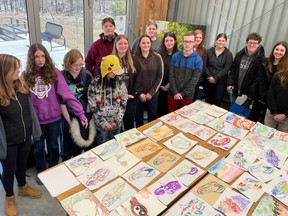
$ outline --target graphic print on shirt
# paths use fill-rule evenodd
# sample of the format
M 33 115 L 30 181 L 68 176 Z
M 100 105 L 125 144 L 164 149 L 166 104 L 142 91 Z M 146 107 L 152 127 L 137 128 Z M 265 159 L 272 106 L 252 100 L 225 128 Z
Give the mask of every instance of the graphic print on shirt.
M 39 76 L 34 80 L 36 81 L 35 85 L 31 90 L 32 93 L 36 95 L 39 99 L 43 99 L 44 97 L 48 97 L 48 94 L 51 89 L 51 84 L 46 85 L 42 80 L 43 79 Z

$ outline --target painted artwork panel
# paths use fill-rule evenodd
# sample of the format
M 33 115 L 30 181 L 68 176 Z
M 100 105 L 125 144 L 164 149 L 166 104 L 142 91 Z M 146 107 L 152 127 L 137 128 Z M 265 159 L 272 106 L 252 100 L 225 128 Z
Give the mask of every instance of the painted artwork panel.
M 205 125 L 208 126 L 219 132 L 225 131 L 224 130 L 227 124 L 229 124 L 228 122 L 224 120 L 219 118 L 216 118 L 210 122 Z
M 250 132 L 243 140 L 243 141 L 248 142 L 254 146 L 261 149 L 265 149 L 264 148 L 266 144 L 267 137 L 262 136 L 254 133 L 252 132 Z
M 247 130 L 250 130 L 255 124 L 256 123 L 252 121 L 245 118 L 240 117 L 236 117 L 233 122 L 232 124 L 236 127 L 239 128 Z
M 227 187 L 230 188 L 230 186 L 226 183 L 214 176 L 210 174 L 208 174 L 194 186 L 190 191 L 198 197 L 204 200 L 210 205 L 212 206 L 224 191 Z
M 189 116 L 193 115 L 199 111 L 195 109 L 194 109 L 189 106 L 185 106 L 175 111 L 176 113 L 184 117 L 184 118 L 188 118 Z
M 259 122 L 258 122 L 251 128 L 251 132 L 253 132 L 259 135 L 269 138 L 276 130 L 275 128 L 272 128 L 265 125 Z
M 193 121 L 198 124 L 203 125 L 207 124 L 209 122 L 215 119 L 215 118 L 211 116 L 206 114 L 206 113 L 200 111 L 196 113 L 195 114 L 188 117 L 188 119 L 192 120 Z
M 144 131 L 143 133 L 153 140 L 154 141 L 159 141 L 169 136 L 173 135 L 173 130 L 167 126 L 165 125 L 161 125 L 163 126 L 158 127 L 155 129 L 151 131 L 151 129 L 150 128 Z M 154 127 L 153 125 L 152 127 Z
M 227 110 L 222 108 L 215 105 L 211 105 L 209 108 L 204 111 L 206 113 L 214 117 L 218 117 L 217 118 L 223 115 L 228 112 Z
M 172 112 L 159 118 L 162 121 L 167 124 L 172 125 L 173 125 L 179 121 L 183 119 L 184 118 L 180 115 L 176 113 Z
M 281 152 L 281 153 L 286 155 L 286 157 L 288 157 L 288 153 L 287 142 L 283 141 L 281 141 L 278 139 L 274 137 L 270 139 L 267 139 L 265 144 L 276 151 Z
M 206 202 L 200 198 L 194 195 L 193 193 L 189 192 L 187 194 L 182 197 L 171 207 L 169 209 L 166 215 L 164 216 L 188 215 L 194 216 L 192 215 L 211 215 L 212 210 L 213 212 L 213 207 L 211 206 Z
M 268 147 L 266 147 L 264 148 L 259 157 L 259 159 L 263 160 L 274 166 L 279 168 L 283 167 L 284 164 L 286 160 L 287 156 L 288 155 L 283 154 L 275 149 L 275 148 L 266 146 Z
M 288 179 L 288 160 L 286 160 L 282 168 L 281 167 L 282 176 L 287 179 Z
M 165 205 L 160 202 L 157 198 L 153 196 L 151 192 L 146 188 L 144 188 L 144 189 L 140 191 L 116 208 L 116 209 L 120 215 L 131 216 L 137 215 L 142 216 L 148 215 L 155 216 L 160 214 L 166 207 Z
M 247 167 L 247 170 L 248 172 L 259 180 L 263 182 L 267 182 L 271 180 L 276 177 L 280 176 L 281 175 L 281 171 L 272 165 L 264 161 L 260 160 L 251 165 Z
M 141 160 L 127 150 L 125 150 L 119 152 L 112 157 L 106 160 L 104 163 L 116 173 L 119 175 L 121 175 L 132 167 Z
M 275 131 L 274 135 L 273 133 L 273 138 L 280 140 L 278 141 L 286 142 L 287 144 L 288 140 L 288 133 L 283 132 L 276 130 L 278 131 Z
M 124 146 L 128 146 L 132 144 L 145 138 L 147 137 L 135 128 L 133 128 L 129 130 L 121 133 L 114 136 L 117 141 Z
M 181 155 L 185 153 L 190 150 L 193 146 L 197 144 L 197 141 L 188 138 L 182 133 L 178 133 L 168 140 L 163 143 L 166 147 L 172 150 Z
M 204 168 L 206 167 L 216 159 L 219 155 L 213 151 L 210 150 L 199 145 L 196 145 L 185 157 L 190 160 L 191 160 L 196 163 L 200 166 Z
M 84 190 L 77 193 L 76 193 L 61 201 L 60 202 L 62 206 L 68 214 L 69 215 L 78 215 L 93 216 L 97 215 L 106 216 L 110 215 L 109 211 L 105 208 L 103 204 L 94 196 L 92 192 L 87 189 Z
M 150 159 L 147 163 L 148 164 L 160 171 L 164 173 L 168 171 L 180 158 L 180 156 L 175 153 L 165 149 L 163 149 L 158 153 L 154 156 L 154 157 Z
M 244 196 L 239 193 L 235 192 L 229 188 L 226 188 L 224 192 L 222 193 L 220 197 L 215 203 L 213 206 L 215 208 L 221 212 L 226 215 L 232 216 L 236 215 L 241 216 L 246 216 L 253 203 L 252 201 L 248 199 Z
M 233 189 L 234 188 L 247 197 L 254 202 L 257 202 L 259 199 L 263 194 L 264 193 L 266 188 L 266 184 L 260 181 L 259 180 L 248 173 L 246 172 L 244 172 L 232 185 Z
M 197 100 L 191 104 L 188 105 L 189 107 L 200 111 L 204 111 L 210 107 L 211 105 L 207 103 L 200 100 Z
M 126 179 L 127 181 L 128 182 L 140 190 L 141 189 L 142 189 L 148 184 L 161 173 L 156 169 L 153 167 L 149 166 L 149 165 L 142 161 L 140 163 L 136 165 L 124 174 L 123 175 L 122 177 Z
M 113 156 L 118 152 L 125 149 L 124 148 L 123 145 L 119 143 L 114 139 L 112 139 L 92 149 L 91 150 L 99 156 L 102 160 L 106 160 Z
M 161 146 L 155 142 L 148 138 L 143 140 L 142 140 L 128 147 L 127 149 L 136 156 L 141 159 L 156 152 L 160 149 L 162 149 L 162 146 Z
M 199 125 L 193 132 L 192 134 L 205 141 L 207 140 L 217 133 L 216 131 L 208 127 L 201 125 Z
M 132 196 L 137 193 L 129 184 L 122 179 L 121 178 L 117 178 L 117 179 L 101 188 L 97 191 L 94 194 L 105 207 L 110 211 L 114 210 L 116 208 Z
M 175 127 L 179 130 L 187 133 L 192 133 L 194 129 L 196 129 L 199 125 L 196 123 L 188 119 L 184 119 L 178 122 L 173 125 Z
M 278 199 L 279 200 L 287 206 L 288 206 L 288 179 L 283 178 L 279 177 L 275 178 L 274 178 L 268 183 L 267 184 L 266 192 L 271 195 Z
M 93 190 L 100 187 L 109 181 L 117 177 L 118 175 L 109 168 L 103 163 L 100 163 L 95 166 L 89 169 L 85 172 L 83 173 L 79 176 L 77 178 L 85 187 L 92 191 Z
M 238 140 L 232 137 L 228 136 L 218 133 L 209 140 L 208 143 L 216 147 L 220 148 L 224 150 L 228 150 L 235 145 L 235 144 Z
M 249 133 L 249 131 L 244 129 L 238 128 L 234 126 L 231 124 L 230 124 L 226 126 L 223 132 L 223 133 L 233 137 L 241 140 L 245 138 L 244 137 Z
M 71 159 L 64 162 L 67 167 L 77 176 L 78 176 L 86 171 L 90 168 L 97 165 L 99 163 L 103 161 L 95 154 L 91 151 L 87 151 Z
M 199 167 L 187 160 L 184 160 L 181 162 L 176 166 L 167 173 L 169 173 L 175 178 L 177 179 L 187 187 L 191 185 L 197 178 L 203 174 L 204 174 L 204 171 Z
M 187 187 L 185 186 L 179 181 L 175 178 L 169 174 L 166 174 L 163 176 L 158 180 L 149 186 L 148 189 L 155 197 L 165 205 L 167 205 L 171 203 L 175 198 L 185 190 L 186 190 Z
M 227 112 L 227 113 L 221 116 L 220 119 L 222 119 L 230 123 L 234 123 L 232 122 L 238 117 L 242 118 L 240 116 L 236 115 L 236 114 L 231 112 Z

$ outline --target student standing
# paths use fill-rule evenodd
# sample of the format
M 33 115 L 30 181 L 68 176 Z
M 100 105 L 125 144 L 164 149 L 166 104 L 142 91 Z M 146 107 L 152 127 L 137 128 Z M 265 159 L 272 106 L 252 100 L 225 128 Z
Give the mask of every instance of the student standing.
M 226 88 L 226 84 L 229 70 L 230 71 L 233 60 L 233 56 L 227 47 L 225 47 L 227 41 L 227 37 L 225 33 L 221 33 L 216 36 L 215 46 L 207 50 L 206 50 L 203 61 L 204 66 L 203 67 L 203 84 L 205 96 L 205 102 L 216 105 L 220 107 Z
M 88 71 L 95 77 L 99 72 L 100 64 L 102 57 L 109 55 L 112 52 L 113 46 L 114 41 L 117 35 L 117 33 L 115 33 L 115 22 L 112 17 L 107 17 L 102 20 L 102 28 L 103 32 L 99 36 L 100 38 L 92 44 L 89 50 L 85 59 L 85 66 Z
M 265 117 L 264 124 L 268 126 L 287 133 L 288 131 L 288 105 L 287 101 L 288 95 L 288 59 L 286 58 L 282 66 L 277 73 L 273 76 L 267 95 L 267 106 L 268 108 Z
M 120 64 L 118 57 L 114 55 L 109 55 L 102 58 L 100 72 L 93 80 L 90 85 L 88 91 L 88 100 L 93 116 L 96 125 L 97 131 L 97 145 L 99 145 L 114 138 L 115 135 L 120 133 L 121 126 L 127 103 L 128 96 L 126 87 L 124 82 L 119 82 L 118 76 L 123 74 L 124 72 Z
M 284 60 L 288 58 L 288 45 L 285 41 L 281 41 L 277 43 L 276 43 L 273 48 L 268 58 L 263 61 L 257 72 L 257 89 L 252 108 L 251 112 L 249 116 L 249 119 L 253 121 L 259 121 L 263 123 L 264 121 L 266 111 L 267 107 L 267 92 L 269 88 L 270 83 L 273 76 L 279 69 L 283 67 L 282 65 L 284 61 Z
M 33 135 L 35 140 L 40 139 L 41 133 L 41 129 L 32 104 L 28 87 L 22 78 L 19 78 L 20 60 L 13 56 L 5 54 L 0 54 L 0 159 L 3 170 L 2 177 L 2 182 L 6 195 L 5 201 L 6 215 L 11 216 L 17 215 L 17 210 L 15 202 L 15 197 L 13 188 L 14 184 L 14 174 L 18 183 L 18 195 L 23 196 L 27 196 L 33 198 L 40 198 L 42 194 L 39 190 L 31 187 L 26 181 L 26 166 L 31 144 L 31 136 Z
M 194 96 L 195 88 L 200 78 L 202 71 L 203 63 L 202 59 L 197 52 L 194 51 L 195 36 L 193 32 L 188 32 L 184 35 L 183 42 L 183 50 L 179 51 L 173 55 L 171 60 L 169 74 L 169 80 L 170 86 L 168 98 L 168 109 L 170 113 L 186 105 L 191 104 Z
M 125 113 L 123 118 L 124 130 L 128 130 L 134 128 L 134 124 L 136 112 L 136 109 L 138 100 L 136 95 L 135 94 L 135 90 L 136 70 L 132 57 L 129 44 L 128 39 L 125 35 L 118 35 L 115 40 L 113 48 L 112 54 L 116 55 L 119 58 L 121 67 L 123 68 L 124 72 L 123 74 L 119 76 L 119 80 L 124 82 L 127 88 L 128 94 L 128 99 L 126 108 Z
M 136 113 L 136 127 L 139 127 L 144 124 L 143 113 L 144 115 L 144 109 L 147 110 L 148 118 L 148 122 L 155 120 L 157 118 L 158 106 L 158 101 L 159 89 L 162 82 L 163 76 L 163 63 L 160 55 L 152 51 L 151 44 L 151 39 L 148 35 L 144 34 L 139 38 L 139 42 L 138 46 L 134 55 L 134 60 L 136 69 L 138 74 L 136 81 L 136 89 L 137 95 L 139 99 L 137 106 Z
M 84 128 L 81 123 L 77 117 L 73 112 L 73 109 L 69 105 L 64 103 L 62 106 L 62 115 L 64 112 L 63 131 L 63 150 L 62 159 L 65 160 L 75 156 L 79 154 L 83 151 L 88 150 L 94 141 L 96 133 L 96 129 L 91 124 L 95 123 L 90 121 L 89 128 Z M 75 96 L 81 104 L 88 120 L 91 120 L 92 114 L 90 108 L 88 104 L 87 91 L 92 79 L 92 75 L 83 67 L 83 57 L 80 51 L 76 49 L 71 49 L 64 57 L 63 64 L 64 70 L 61 71 L 65 79 L 67 84 Z M 79 124 L 79 130 L 77 129 Z
M 161 46 L 160 47 L 159 53 L 161 56 L 163 61 L 164 67 L 164 73 L 162 82 L 159 90 L 159 94 L 158 99 L 159 97 L 158 106 L 158 117 L 160 117 L 167 114 L 168 112 L 168 100 L 169 80 L 169 72 L 170 62 L 173 54 L 179 51 L 176 36 L 173 32 L 166 32 L 164 35 Z
M 42 134 L 40 140 L 34 142 L 34 151 L 36 166 L 35 166 L 37 173 L 44 171 L 46 169 L 45 142 L 46 141 L 49 158 L 49 168 L 59 163 L 59 151 L 58 136 L 60 127 L 61 115 L 61 106 L 60 102 L 62 100 L 72 108 L 75 114 L 80 120 L 83 126 L 87 128 L 88 122 L 81 104 L 74 96 L 72 92 L 69 88 L 62 74 L 55 66 L 46 48 L 42 44 L 36 43 L 31 45 L 28 51 L 27 62 L 26 69 L 24 73 L 24 78 L 28 85 L 32 94 L 32 101 L 41 126 Z M 41 184 L 41 182 L 37 177 L 37 183 Z

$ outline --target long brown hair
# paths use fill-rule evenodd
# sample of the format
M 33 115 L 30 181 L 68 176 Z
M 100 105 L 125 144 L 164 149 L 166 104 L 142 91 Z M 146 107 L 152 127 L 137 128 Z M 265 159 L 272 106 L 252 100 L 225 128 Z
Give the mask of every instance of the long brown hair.
M 277 71 L 275 75 L 277 75 L 280 81 L 280 85 L 283 87 L 285 87 L 288 83 L 288 58 L 285 58 L 282 65 L 284 65 L 278 70 L 280 71 Z
M 3 106 L 7 106 L 10 104 L 10 100 L 15 100 L 15 90 L 16 90 L 22 93 L 27 94 L 29 93 L 29 88 L 21 77 L 13 82 L 12 77 L 20 65 L 20 60 L 17 58 L 11 55 L 5 54 L 0 54 L 0 105 Z
M 268 58 L 267 68 L 270 73 L 274 72 L 272 70 L 275 58 L 273 52 L 274 54 L 274 50 L 277 46 L 282 45 L 286 50 L 284 55 L 280 60 L 277 66 L 277 70 L 276 71 L 283 68 L 281 68 L 284 60 L 288 58 L 288 44 L 284 41 L 280 41 L 276 43 L 272 49 L 272 50 Z
M 113 54 L 117 56 L 119 58 L 121 66 L 126 66 L 128 70 L 132 72 L 133 74 L 136 70 L 133 62 L 131 51 L 129 49 L 130 45 L 129 44 L 128 38 L 124 35 L 118 35 L 115 39 L 114 41 L 112 53 Z M 123 57 L 121 59 L 120 57 L 117 50 L 116 45 L 119 40 L 123 39 L 123 38 L 127 41 L 128 45 L 128 49 Z
M 151 55 L 153 59 L 154 58 L 156 57 L 156 53 L 152 50 L 152 41 L 149 35 L 148 34 L 144 34 L 140 36 L 139 39 L 138 43 L 134 56 L 137 57 L 138 61 L 139 59 L 140 64 L 143 64 L 142 59 L 143 61 L 142 55 L 143 57 L 141 49 L 139 45 L 144 37 L 150 38 L 149 39 L 151 43 L 151 46 L 149 51 L 149 55 Z
M 55 71 L 55 66 L 51 58 L 49 53 L 45 47 L 41 44 L 39 43 L 35 43 L 30 46 L 30 47 L 28 51 L 26 69 L 24 74 L 24 78 L 30 88 L 35 86 L 36 80 L 35 82 L 36 76 L 37 68 L 37 66 L 35 62 L 35 53 L 39 50 L 43 52 L 45 56 L 45 64 L 41 69 L 40 67 L 41 73 L 41 77 L 43 81 L 46 85 L 55 82 L 57 78 L 57 75 Z
M 194 35 L 195 35 L 195 39 L 196 39 L 196 35 L 199 34 L 203 35 L 202 36 L 202 40 L 201 43 L 197 46 L 196 50 L 199 55 L 203 58 L 204 56 L 204 50 L 205 52 L 204 43 L 205 36 L 203 31 L 199 29 L 197 29 L 193 31 Z
M 170 37 L 172 37 L 175 41 L 174 47 L 173 45 L 172 55 L 178 51 L 179 51 L 178 47 L 177 40 L 175 33 L 171 32 L 166 32 L 164 35 L 159 51 L 160 56 L 161 55 L 163 62 L 165 66 L 169 66 L 170 64 L 168 56 L 169 56 L 165 45 L 165 38 L 169 36 Z

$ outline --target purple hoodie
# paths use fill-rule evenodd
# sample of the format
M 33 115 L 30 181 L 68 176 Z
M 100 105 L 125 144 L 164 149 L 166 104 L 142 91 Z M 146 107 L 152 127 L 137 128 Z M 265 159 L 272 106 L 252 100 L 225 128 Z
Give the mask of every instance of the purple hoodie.
M 84 121 L 86 118 L 81 104 L 74 96 L 72 92 L 68 86 L 61 72 L 55 67 L 55 71 L 57 74 L 57 79 L 54 83 L 45 85 L 41 78 L 41 73 L 39 70 L 36 74 L 36 83 L 34 87 L 30 90 L 32 93 L 32 100 L 37 116 L 39 120 L 40 124 L 46 124 L 51 123 L 57 121 L 61 119 L 61 108 L 60 101 L 59 97 L 73 109 L 75 115 L 78 116 L 81 121 Z

